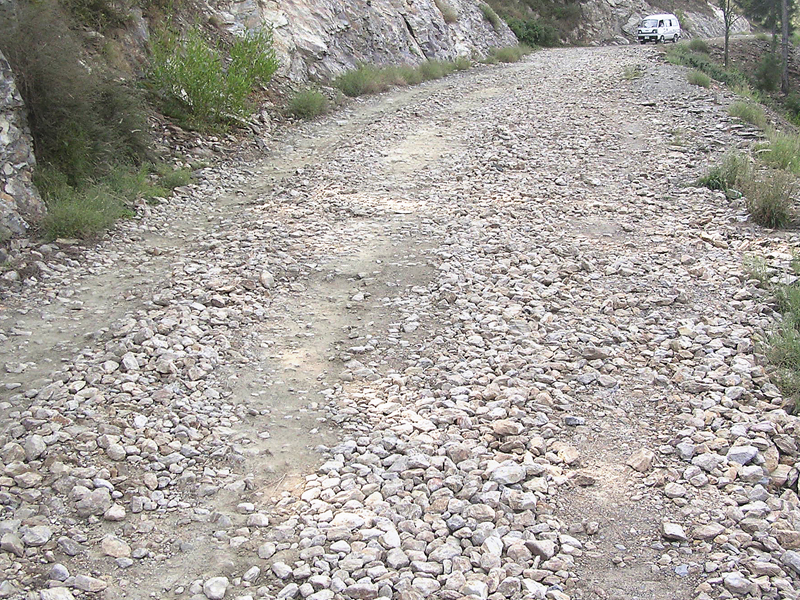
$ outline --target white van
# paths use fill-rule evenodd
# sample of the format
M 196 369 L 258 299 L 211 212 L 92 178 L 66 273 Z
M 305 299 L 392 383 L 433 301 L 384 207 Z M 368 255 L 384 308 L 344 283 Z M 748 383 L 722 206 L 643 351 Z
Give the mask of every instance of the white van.
M 642 20 L 637 29 L 637 39 L 642 45 L 648 41 L 656 43 L 668 41 L 677 42 L 681 36 L 681 30 L 680 25 L 676 16 L 672 14 L 657 14 L 649 16 Z

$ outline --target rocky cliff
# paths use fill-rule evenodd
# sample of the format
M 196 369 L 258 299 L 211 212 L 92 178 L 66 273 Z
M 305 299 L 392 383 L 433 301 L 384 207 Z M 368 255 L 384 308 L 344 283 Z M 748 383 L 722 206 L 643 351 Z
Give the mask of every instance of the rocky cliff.
M 41 217 L 45 211 L 44 205 L 32 182 L 32 171 L 35 163 L 32 140 L 27 126 L 22 99 L 18 92 L 8 62 L 0 52 L 0 239 L 25 233 L 30 223 Z
M 382 64 L 405 62 L 415 64 L 427 59 L 449 60 L 460 56 L 484 57 L 491 47 L 517 44 L 516 38 L 502 20 L 495 26 L 486 18 L 476 0 L 315 0 L 244 0 L 219 4 L 217 17 L 231 32 L 271 24 L 285 75 L 296 81 L 323 80 L 339 74 L 360 62 Z

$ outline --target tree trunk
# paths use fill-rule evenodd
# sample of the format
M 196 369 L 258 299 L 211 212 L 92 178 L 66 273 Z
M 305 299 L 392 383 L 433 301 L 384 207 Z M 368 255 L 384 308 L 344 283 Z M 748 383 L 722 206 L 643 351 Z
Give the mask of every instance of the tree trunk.
M 726 17 L 725 22 L 724 49 L 724 66 L 727 70 L 728 67 L 729 55 L 729 44 L 730 30 L 730 26 Z
M 782 49 L 781 47 L 782 63 L 781 90 L 785 94 L 789 94 L 788 60 L 789 23 L 788 14 L 788 0 L 781 0 L 782 18 Z

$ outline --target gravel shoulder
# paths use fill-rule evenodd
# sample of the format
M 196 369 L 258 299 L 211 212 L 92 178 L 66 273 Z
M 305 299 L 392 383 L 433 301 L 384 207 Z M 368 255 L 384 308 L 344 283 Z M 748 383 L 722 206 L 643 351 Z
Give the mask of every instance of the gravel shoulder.
M 785 412 L 757 349 L 777 315 L 744 266 L 751 255 L 786 273 L 798 234 L 765 230 L 748 223 L 742 201 L 688 185 L 727 150 L 747 147 L 759 134 L 727 116 L 728 92 L 689 86 L 683 69 L 660 63 L 657 49 L 619 47 L 545 50 L 518 64 L 474 69 L 440 81 L 355 102 L 334 115 L 275 134 L 267 155 L 245 151 L 158 207 L 148 207 L 92 249 L 61 242 L 20 249 L 32 269 L 10 276 L 0 312 L 0 357 L 5 368 L 0 402 L 0 598 L 43 600 L 78 598 L 361 598 L 487 598 L 618 599 L 797 598 L 800 579 L 800 511 L 797 494 L 799 420 Z M 638 65 L 644 76 L 625 79 Z

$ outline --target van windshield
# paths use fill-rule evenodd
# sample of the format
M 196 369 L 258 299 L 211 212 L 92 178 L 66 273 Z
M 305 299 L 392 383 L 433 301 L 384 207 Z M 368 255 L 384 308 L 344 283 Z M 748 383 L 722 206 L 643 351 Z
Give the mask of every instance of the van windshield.
M 641 22 L 640 27 L 645 28 L 653 28 L 657 27 L 658 23 L 659 22 L 655 19 L 645 19 Z

